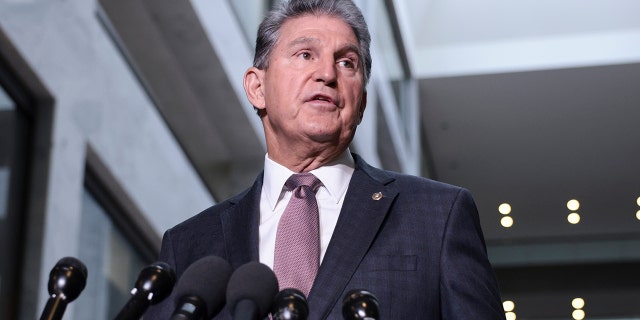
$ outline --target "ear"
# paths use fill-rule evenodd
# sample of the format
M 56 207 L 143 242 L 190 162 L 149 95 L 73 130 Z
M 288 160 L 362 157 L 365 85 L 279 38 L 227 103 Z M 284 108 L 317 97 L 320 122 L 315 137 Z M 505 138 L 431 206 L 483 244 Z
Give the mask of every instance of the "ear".
M 264 88 L 263 84 L 264 78 L 264 71 L 259 69 L 255 67 L 250 67 L 245 73 L 243 83 L 246 95 L 251 104 L 258 110 L 263 110 L 265 107 Z

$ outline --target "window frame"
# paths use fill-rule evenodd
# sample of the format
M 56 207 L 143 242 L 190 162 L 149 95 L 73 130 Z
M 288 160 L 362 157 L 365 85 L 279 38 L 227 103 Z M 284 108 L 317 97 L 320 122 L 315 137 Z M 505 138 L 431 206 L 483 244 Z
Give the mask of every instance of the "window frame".
M 161 238 L 146 217 L 124 190 L 124 189 L 89 144 L 86 151 L 86 159 L 84 185 L 95 199 L 105 210 L 114 224 L 115 228 L 119 229 L 125 238 L 145 260 L 150 263 L 156 261 L 160 252 Z
M 20 186 L 22 196 L 19 205 L 23 215 L 19 223 L 18 240 L 19 246 L 15 269 L 11 307 L 7 311 L 8 318 L 35 318 L 37 310 L 33 309 L 33 304 L 28 302 L 37 301 L 41 290 L 39 280 L 35 275 L 40 274 L 42 254 L 43 228 L 45 218 L 48 184 L 53 116 L 55 100 L 0 26 L 0 84 L 19 110 L 25 114 L 28 122 L 29 131 L 25 147 L 26 153 L 22 186 Z

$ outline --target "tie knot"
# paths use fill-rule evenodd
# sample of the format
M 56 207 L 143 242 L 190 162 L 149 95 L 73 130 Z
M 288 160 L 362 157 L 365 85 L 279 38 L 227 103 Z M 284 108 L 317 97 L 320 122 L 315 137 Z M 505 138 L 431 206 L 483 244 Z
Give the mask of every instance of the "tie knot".
M 285 187 L 289 190 L 294 190 L 298 187 L 302 186 L 306 186 L 310 188 L 314 193 L 318 190 L 322 183 L 317 177 L 310 173 L 300 173 L 296 174 L 292 174 L 289 178 L 285 183 Z

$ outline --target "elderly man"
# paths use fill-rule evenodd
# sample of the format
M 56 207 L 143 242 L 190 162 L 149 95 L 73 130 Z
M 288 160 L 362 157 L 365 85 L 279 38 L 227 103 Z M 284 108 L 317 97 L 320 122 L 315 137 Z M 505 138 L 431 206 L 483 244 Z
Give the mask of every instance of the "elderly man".
M 504 319 L 496 281 L 488 260 L 476 208 L 469 193 L 464 189 L 417 177 L 376 169 L 347 149 L 365 112 L 367 93 L 365 88 L 370 74 L 371 62 L 369 50 L 370 37 L 362 14 L 350 0 L 291 0 L 270 13 L 259 27 L 254 64 L 245 74 L 244 83 L 247 96 L 262 120 L 267 146 L 264 169 L 251 187 L 241 194 L 216 205 L 167 231 L 164 235 L 160 259 L 170 264 L 179 276 L 191 263 L 206 255 L 216 255 L 229 261 L 234 268 L 250 261 L 259 261 L 275 270 L 281 288 L 294 287 L 308 295 L 309 319 L 341 319 L 341 301 L 349 290 L 360 288 L 366 289 L 377 296 L 382 319 Z M 159 306 L 151 308 L 145 319 L 167 319 L 175 307 L 170 297 Z M 216 317 L 229 318 L 226 308 Z

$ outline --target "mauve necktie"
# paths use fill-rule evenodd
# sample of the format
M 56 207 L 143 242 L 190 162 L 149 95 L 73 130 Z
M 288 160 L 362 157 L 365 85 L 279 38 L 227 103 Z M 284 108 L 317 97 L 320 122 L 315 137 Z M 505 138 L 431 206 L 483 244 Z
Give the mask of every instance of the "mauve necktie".
M 320 258 L 319 229 L 318 205 L 314 194 L 322 184 L 312 173 L 292 174 L 285 184 L 285 188 L 293 191 L 292 196 L 279 221 L 276 238 L 274 265 L 274 271 L 278 278 L 280 289 L 291 288 L 296 288 L 308 296 L 318 271 Z

